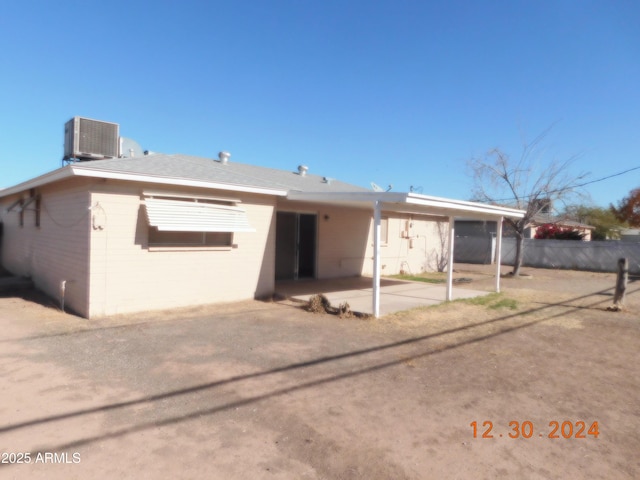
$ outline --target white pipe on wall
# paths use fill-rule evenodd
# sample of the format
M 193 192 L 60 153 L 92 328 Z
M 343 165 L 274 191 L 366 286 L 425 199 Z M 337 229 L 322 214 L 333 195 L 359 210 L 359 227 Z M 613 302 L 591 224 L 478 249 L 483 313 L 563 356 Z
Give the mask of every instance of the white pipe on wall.
M 60 297 L 61 295 L 60 304 L 61 311 L 64 312 L 65 298 L 66 285 L 67 281 L 63 279 L 60 283 Z

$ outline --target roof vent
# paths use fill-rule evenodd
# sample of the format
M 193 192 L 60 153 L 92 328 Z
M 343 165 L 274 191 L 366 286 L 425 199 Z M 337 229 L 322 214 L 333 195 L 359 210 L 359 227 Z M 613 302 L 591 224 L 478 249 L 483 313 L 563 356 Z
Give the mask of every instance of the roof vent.
M 229 159 L 231 155 L 230 153 L 225 151 L 221 151 L 218 155 L 218 161 L 222 164 L 227 164 Z
M 332 178 L 328 177 L 324 176 L 326 177 L 323 177 L 323 182 L 327 184 L 331 184 L 333 180 Z
M 307 171 L 308 171 L 308 167 L 305 165 L 299 165 L 298 168 L 298 174 L 301 176 L 305 176 Z

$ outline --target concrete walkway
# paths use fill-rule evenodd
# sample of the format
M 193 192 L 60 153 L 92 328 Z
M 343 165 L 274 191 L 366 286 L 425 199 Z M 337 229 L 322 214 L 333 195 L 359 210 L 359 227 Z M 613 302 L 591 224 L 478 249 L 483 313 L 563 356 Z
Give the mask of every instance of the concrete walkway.
M 353 277 L 327 280 L 309 280 L 280 282 L 276 283 L 276 294 L 300 302 L 307 302 L 312 295 L 322 294 L 336 307 L 344 302 L 348 303 L 352 311 L 367 314 L 372 314 L 372 279 L 367 277 Z M 444 302 L 446 298 L 446 285 L 383 279 L 381 279 L 380 314 L 385 315 L 418 307 L 433 305 Z M 491 292 L 464 288 L 454 285 L 453 292 L 453 299 L 468 298 L 485 295 Z

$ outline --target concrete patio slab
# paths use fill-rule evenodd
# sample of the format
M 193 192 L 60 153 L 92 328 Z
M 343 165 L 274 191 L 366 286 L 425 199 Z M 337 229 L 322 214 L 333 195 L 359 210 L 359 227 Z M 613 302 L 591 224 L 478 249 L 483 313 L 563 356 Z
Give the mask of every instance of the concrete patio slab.
M 276 286 L 277 295 L 301 302 L 307 302 L 312 295 L 323 294 L 334 307 L 347 302 L 352 311 L 367 314 L 373 314 L 372 297 L 373 291 L 371 278 L 363 277 L 354 277 L 340 279 L 291 282 L 279 282 Z M 380 314 L 385 315 L 418 307 L 433 305 L 444 302 L 446 298 L 446 286 L 442 284 L 431 284 L 419 282 L 411 282 L 387 279 L 381 279 Z M 485 295 L 491 292 L 462 288 L 454 286 L 453 291 L 453 299 L 470 298 Z

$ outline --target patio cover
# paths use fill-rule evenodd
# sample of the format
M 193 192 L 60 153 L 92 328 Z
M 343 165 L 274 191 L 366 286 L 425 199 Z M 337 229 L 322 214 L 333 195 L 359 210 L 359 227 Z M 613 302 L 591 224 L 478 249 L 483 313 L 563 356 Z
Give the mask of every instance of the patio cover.
M 381 211 L 385 211 L 446 217 L 449 222 L 448 252 L 449 256 L 448 261 L 446 296 L 447 301 L 452 300 L 453 258 L 453 253 L 455 233 L 454 222 L 456 217 L 462 217 L 480 220 L 488 220 L 497 221 L 501 227 L 504 217 L 517 218 L 522 218 L 526 212 L 521 210 L 472 202 L 430 196 L 414 193 L 390 192 L 349 192 L 345 193 L 309 192 L 289 191 L 287 199 L 303 202 L 310 202 L 373 210 L 374 228 L 374 255 L 372 309 L 376 318 L 380 316 L 380 281 L 381 271 L 380 255 Z M 495 291 L 500 292 L 500 279 L 502 228 L 497 229 Z

